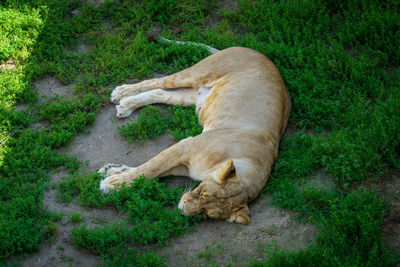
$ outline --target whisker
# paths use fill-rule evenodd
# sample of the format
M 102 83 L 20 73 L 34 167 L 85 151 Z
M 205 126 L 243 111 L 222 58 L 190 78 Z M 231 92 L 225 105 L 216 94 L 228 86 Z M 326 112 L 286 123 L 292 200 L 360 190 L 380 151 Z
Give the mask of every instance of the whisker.
M 187 186 L 186 185 L 183 193 L 184 194 L 185 194 L 190 191 L 190 188 Z

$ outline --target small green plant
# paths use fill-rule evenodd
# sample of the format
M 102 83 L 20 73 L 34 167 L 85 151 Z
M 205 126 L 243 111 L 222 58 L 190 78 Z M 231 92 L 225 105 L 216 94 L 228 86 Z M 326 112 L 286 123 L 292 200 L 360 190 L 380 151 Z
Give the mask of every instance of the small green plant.
M 63 219 L 64 215 L 62 212 L 57 213 L 53 212 L 55 213 L 51 213 L 52 220 L 55 222 L 61 221 Z
M 46 226 L 46 230 L 49 235 L 55 235 L 57 231 L 58 227 L 56 226 L 58 225 L 53 222 L 49 222 Z
M 214 258 L 223 254 L 224 250 L 224 249 L 221 244 L 215 244 L 211 245 L 206 245 L 203 251 L 199 252 L 197 256 L 199 259 L 203 259 L 207 261 L 209 261 Z
M 97 224 L 107 224 L 108 222 L 109 221 L 105 218 L 97 217 L 98 216 L 93 216 L 91 219 L 91 221 Z
M 279 227 L 275 224 L 273 224 L 269 226 L 264 229 L 261 229 L 261 231 L 267 233 L 267 234 L 272 236 L 278 234 L 279 232 Z
M 71 257 L 69 257 L 65 255 L 61 255 L 60 258 L 63 262 L 68 263 L 72 263 L 74 259 Z
M 83 217 L 80 213 L 73 213 L 69 215 L 69 220 L 73 223 L 79 223 L 85 221 L 84 215 Z

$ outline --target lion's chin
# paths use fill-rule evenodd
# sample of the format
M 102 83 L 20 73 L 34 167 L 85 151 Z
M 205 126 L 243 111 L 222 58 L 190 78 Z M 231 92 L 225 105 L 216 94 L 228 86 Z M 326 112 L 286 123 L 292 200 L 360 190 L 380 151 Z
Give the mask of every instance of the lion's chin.
M 186 210 L 185 209 L 183 206 L 182 209 L 180 209 L 183 215 L 186 216 L 194 216 L 198 215 L 202 213 L 202 211 L 190 212 L 189 212 Z

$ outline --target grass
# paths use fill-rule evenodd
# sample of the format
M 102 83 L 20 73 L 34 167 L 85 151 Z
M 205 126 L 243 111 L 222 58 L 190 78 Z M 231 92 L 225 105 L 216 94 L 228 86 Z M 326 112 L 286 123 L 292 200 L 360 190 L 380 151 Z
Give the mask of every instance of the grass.
M 273 194 L 273 204 L 300 212 L 301 219 L 311 221 L 322 230 L 316 243 L 305 250 L 298 252 L 269 248 L 266 259 L 253 265 L 284 266 L 321 265 L 330 266 L 390 266 L 396 259 L 382 235 L 383 217 L 386 211 L 385 204 L 375 194 L 356 188 L 400 168 L 400 108 L 399 72 L 400 52 L 400 33 L 399 3 L 395 1 L 297 1 L 241 0 L 235 9 L 222 6 L 220 1 L 167 0 L 163 1 L 106 1 L 99 6 L 76 0 L 7 0 L 0 3 L 0 66 L 12 59 L 14 67 L 0 72 L 0 263 L 15 255 L 39 250 L 42 242 L 56 233 L 57 215 L 43 209 L 43 191 L 48 187 L 49 173 L 62 166 L 70 171 L 70 176 L 57 186 L 60 201 L 70 201 L 75 198 L 82 205 L 92 207 L 113 206 L 129 216 L 127 222 L 91 229 L 84 224 L 71 232 L 75 246 L 103 257 L 107 266 L 121 265 L 156 266 L 166 265 L 164 260 L 153 254 L 133 249 L 136 244 L 161 243 L 188 230 L 198 220 L 181 217 L 174 208 L 180 193 L 179 189 L 170 189 L 156 180 L 140 180 L 132 187 L 126 187 L 119 193 L 104 196 L 97 191 L 100 176 L 80 170 L 85 164 L 56 151 L 95 121 L 96 115 L 108 97 L 111 88 L 130 79 L 151 78 L 154 72 L 172 73 L 192 65 L 208 55 L 208 51 L 190 46 L 176 46 L 152 41 L 148 33 L 159 31 L 167 38 L 201 42 L 221 49 L 236 45 L 253 48 L 264 53 L 278 66 L 292 98 L 293 109 L 288 126 L 296 132 L 282 141 L 279 157 L 265 191 Z M 121 127 L 119 131 L 128 141 L 143 143 L 148 138 L 155 138 L 167 130 L 178 140 L 202 132 L 192 108 L 151 106 L 143 109 L 138 120 Z M 64 84 L 74 83 L 75 98 L 54 97 L 38 104 L 38 92 L 32 89 L 33 81 L 52 75 Z M 332 177 L 333 185 L 327 189 L 308 183 L 308 178 L 322 172 Z M 46 122 L 46 129 L 32 131 L 28 126 L 34 122 Z M 81 42 L 88 47 L 87 51 L 73 52 Z M 25 103 L 28 108 L 17 111 L 14 106 Z M 141 205 L 130 205 L 135 201 Z
M 177 140 L 181 140 L 191 136 L 195 136 L 201 133 L 203 129 L 201 125 L 198 124 L 198 119 L 195 113 L 195 107 L 187 108 L 180 106 L 168 106 L 164 112 L 159 106 L 148 106 L 143 109 L 136 121 L 128 123 L 119 127 L 119 133 L 123 136 L 130 142 L 137 142 L 144 144 L 145 140 L 149 138 L 156 138 L 166 131 L 167 131 Z
M 208 262 L 216 257 L 223 255 L 224 251 L 224 249 L 222 245 L 220 244 L 212 244 L 210 245 L 206 245 L 203 251 L 199 252 L 197 255 L 197 256 L 199 259 L 203 259 Z
M 96 255 L 109 259 L 112 264 L 127 264 L 133 259 L 133 255 L 121 253 L 135 245 L 143 245 L 155 243 L 162 245 L 170 237 L 182 234 L 199 221 L 201 217 L 183 217 L 176 206 L 182 193 L 182 189 L 176 188 L 170 189 L 164 184 L 154 179 L 147 180 L 143 177 L 135 180 L 131 186 L 122 188 L 119 192 L 115 192 L 105 195 L 98 190 L 101 176 L 97 174 L 83 178 L 82 174 L 71 177 L 60 183 L 60 199 L 69 201 L 72 196 L 76 196 L 82 206 L 97 207 L 115 206 L 119 212 L 125 213 L 128 217 L 128 221 L 122 221 L 101 227 L 90 228 L 85 224 L 73 228 L 71 236 L 76 247 L 87 250 Z M 153 254 L 134 252 L 139 255 L 138 262 L 143 257 L 149 257 L 148 261 L 163 262 Z
M 83 222 L 85 221 L 85 217 L 83 216 L 79 213 L 71 213 L 69 217 L 69 220 L 73 223 L 78 223 Z

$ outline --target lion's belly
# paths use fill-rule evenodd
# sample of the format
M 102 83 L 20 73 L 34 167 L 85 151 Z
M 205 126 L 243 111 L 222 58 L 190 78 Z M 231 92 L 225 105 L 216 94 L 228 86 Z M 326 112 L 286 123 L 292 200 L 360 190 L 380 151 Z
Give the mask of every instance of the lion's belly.
M 202 108 L 204 107 L 205 102 L 207 98 L 211 93 L 215 87 L 215 86 L 213 87 L 201 87 L 198 89 L 198 93 L 196 101 L 196 113 L 200 119 L 200 117 L 201 117 Z M 204 127 L 203 130 L 203 132 L 207 131 L 206 127 Z M 200 125 L 201 123 L 199 119 L 199 121 Z

